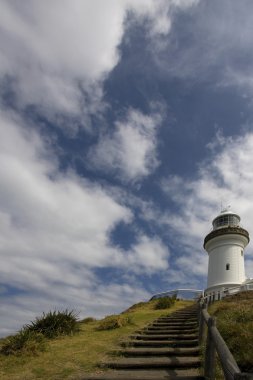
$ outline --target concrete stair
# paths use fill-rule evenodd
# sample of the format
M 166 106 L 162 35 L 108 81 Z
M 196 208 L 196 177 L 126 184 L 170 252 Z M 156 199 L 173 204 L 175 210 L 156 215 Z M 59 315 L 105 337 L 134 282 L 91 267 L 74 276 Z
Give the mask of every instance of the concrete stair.
M 160 317 L 147 327 L 133 335 L 130 336 L 128 341 L 122 343 L 122 349 L 116 352 L 121 356 L 101 364 L 103 367 L 110 368 L 110 370 L 100 374 L 85 376 L 82 380 L 104 380 L 108 379 L 131 380 L 156 380 L 169 379 L 196 380 L 205 379 L 199 375 L 200 360 L 199 355 L 198 337 L 197 306 L 195 305 L 177 311 L 167 317 Z

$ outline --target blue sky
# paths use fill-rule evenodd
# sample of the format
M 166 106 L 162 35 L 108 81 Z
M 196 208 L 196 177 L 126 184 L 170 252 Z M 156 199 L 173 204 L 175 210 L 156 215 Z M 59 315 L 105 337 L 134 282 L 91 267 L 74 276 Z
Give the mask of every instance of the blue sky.
M 207 255 L 203 249 L 203 239 L 210 230 L 212 219 L 219 213 L 221 205 L 230 205 L 241 216 L 243 226 L 253 235 L 253 48 L 253 1 L 212 0 L 59 0 L 38 2 L 30 0 L 0 0 L 0 156 L 0 255 L 1 335 L 12 333 L 37 315 L 52 309 L 74 309 L 80 312 L 80 317 L 91 316 L 99 317 L 121 311 L 136 302 L 148 299 L 155 293 L 175 288 L 206 288 Z M 245 255 L 247 276 L 253 276 L 253 250 L 249 244 Z

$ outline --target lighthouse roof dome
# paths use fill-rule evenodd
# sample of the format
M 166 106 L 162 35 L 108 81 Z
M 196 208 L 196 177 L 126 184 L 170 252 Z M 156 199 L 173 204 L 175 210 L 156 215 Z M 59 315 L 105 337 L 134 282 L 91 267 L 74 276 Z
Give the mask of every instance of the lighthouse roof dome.
M 215 217 L 212 223 L 214 229 L 221 228 L 229 226 L 239 226 L 240 221 L 241 219 L 239 215 L 231 210 L 232 209 L 223 209 L 218 216 Z

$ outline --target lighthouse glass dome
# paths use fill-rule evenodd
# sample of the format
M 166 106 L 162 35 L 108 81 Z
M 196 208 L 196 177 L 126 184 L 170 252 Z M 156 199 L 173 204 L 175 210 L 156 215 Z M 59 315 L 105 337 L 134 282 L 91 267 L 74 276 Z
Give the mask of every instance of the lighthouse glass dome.
M 231 211 L 224 210 L 213 220 L 212 225 L 213 223 L 213 228 L 214 230 L 219 228 L 231 226 L 231 227 L 235 227 L 239 226 L 240 220 L 240 219 L 239 215 L 236 214 Z

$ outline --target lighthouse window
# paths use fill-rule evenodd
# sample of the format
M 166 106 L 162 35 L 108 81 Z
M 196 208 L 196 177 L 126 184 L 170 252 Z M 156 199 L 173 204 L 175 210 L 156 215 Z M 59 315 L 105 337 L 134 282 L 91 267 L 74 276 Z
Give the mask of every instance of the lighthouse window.
M 243 250 L 241 250 L 241 256 L 243 256 Z
M 238 226 L 240 221 L 238 217 L 235 215 L 223 215 L 219 217 L 214 221 L 214 228 L 217 228 L 223 226 Z
M 226 264 L 226 270 L 230 270 L 230 264 Z

